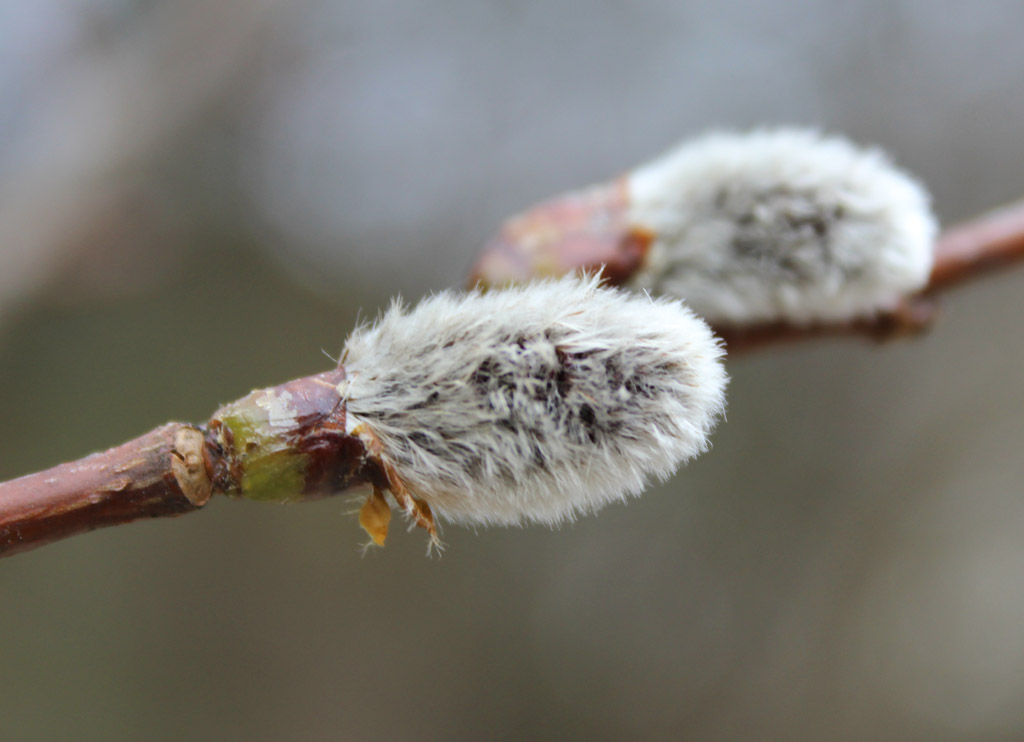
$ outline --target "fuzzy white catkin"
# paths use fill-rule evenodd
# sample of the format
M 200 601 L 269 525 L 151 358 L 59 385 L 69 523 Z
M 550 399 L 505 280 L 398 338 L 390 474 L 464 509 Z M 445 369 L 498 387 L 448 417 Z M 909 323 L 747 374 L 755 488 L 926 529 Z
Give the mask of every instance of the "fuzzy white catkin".
M 393 466 L 412 494 L 450 521 L 481 524 L 558 523 L 641 491 L 649 476 L 667 478 L 680 463 L 707 449 L 709 435 L 723 411 L 726 378 L 720 346 L 705 324 L 678 301 L 652 298 L 600 287 L 597 277 L 567 278 L 487 293 L 443 293 L 427 299 L 409 312 L 396 302 L 373 326 L 356 330 L 345 344 L 349 429 L 361 425 L 382 443 L 382 458 Z
M 867 316 L 895 307 L 900 298 L 923 287 L 928 278 L 937 228 L 927 192 L 912 178 L 894 167 L 881 151 L 861 149 L 841 138 L 801 129 L 775 129 L 743 134 L 717 133 L 692 141 L 629 174 L 630 220 L 655 235 L 645 266 L 632 280 L 632 286 L 683 298 L 693 310 L 713 324 L 741 324 L 783 320 L 799 324 Z

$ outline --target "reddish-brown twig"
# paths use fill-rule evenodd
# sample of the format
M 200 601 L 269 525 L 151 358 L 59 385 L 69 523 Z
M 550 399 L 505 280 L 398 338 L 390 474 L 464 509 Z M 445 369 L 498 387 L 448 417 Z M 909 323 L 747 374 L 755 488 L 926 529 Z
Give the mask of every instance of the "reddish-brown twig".
M 202 461 L 203 434 L 194 426 L 171 422 L 113 449 L 0 484 L 0 555 L 10 555 L 60 539 L 106 526 L 130 522 L 137 519 L 179 515 L 202 507 L 210 497 L 210 481 Z
M 286 502 L 316 499 L 369 483 L 383 489 L 390 485 L 378 460 L 367 453 L 360 439 L 345 432 L 346 408 L 338 386 L 344 379 L 344 370 L 340 368 L 255 392 L 218 410 L 205 429 L 182 423 L 169 423 L 119 447 L 0 484 L 0 556 L 6 556 L 84 532 L 139 519 L 178 515 L 201 508 L 216 493 L 272 502 Z
M 945 231 L 936 245 L 935 260 L 929 283 L 924 293 L 931 295 L 986 273 L 1024 259 L 1024 199 L 953 227 Z

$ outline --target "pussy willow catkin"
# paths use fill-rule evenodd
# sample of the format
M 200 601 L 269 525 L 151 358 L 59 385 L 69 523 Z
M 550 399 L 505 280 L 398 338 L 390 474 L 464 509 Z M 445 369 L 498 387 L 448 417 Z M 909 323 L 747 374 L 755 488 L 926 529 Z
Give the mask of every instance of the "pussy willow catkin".
M 641 491 L 649 477 L 667 478 L 679 464 L 708 448 L 708 437 L 723 411 L 726 380 L 720 347 L 704 323 L 678 301 L 630 294 L 599 287 L 597 277 L 549 281 L 492 293 L 441 293 L 408 310 L 396 303 L 376 323 L 353 332 L 343 354 L 348 428 L 378 454 L 398 486 L 447 520 L 479 524 L 558 523 Z
M 868 316 L 894 308 L 902 298 L 923 287 L 929 276 L 937 227 L 926 191 L 911 177 L 894 167 L 881 151 L 859 148 L 842 138 L 799 129 L 767 129 L 745 134 L 721 132 L 691 141 L 612 182 L 546 202 L 509 221 L 498 238 L 488 245 L 474 271 L 474 278 L 492 285 L 606 265 L 613 282 L 684 299 L 696 313 L 715 325 L 744 325 L 780 321 L 803 324 Z
M 893 307 L 901 297 L 922 287 L 928 279 L 937 229 L 926 192 L 910 177 L 893 167 L 881 151 L 860 149 L 839 137 L 824 137 L 807 130 L 777 130 L 744 135 L 717 134 L 693 142 L 630 174 L 634 218 L 656 234 L 646 265 L 632 278 L 630 284 L 685 298 L 690 306 L 709 321 L 741 324 L 785 319 L 796 323 L 846 319 Z

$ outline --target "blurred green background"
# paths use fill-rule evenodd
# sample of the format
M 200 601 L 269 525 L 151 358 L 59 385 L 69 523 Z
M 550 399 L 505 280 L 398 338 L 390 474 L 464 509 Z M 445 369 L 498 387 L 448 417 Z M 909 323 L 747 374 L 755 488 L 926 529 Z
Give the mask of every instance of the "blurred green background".
M 388 548 L 360 557 L 361 535 L 348 498 L 288 508 L 220 500 L 193 516 L 96 532 L 0 562 L 0 737 L 5 740 L 174 740 L 565 739 L 1006 740 L 1024 738 L 1024 456 L 1024 343 L 1020 322 L 1024 270 L 986 280 L 951 297 L 936 331 L 922 340 L 877 348 L 854 341 L 821 342 L 734 359 L 728 420 L 714 436 L 714 450 L 641 498 L 557 531 L 444 529 L 445 557 L 426 560 L 424 534 L 394 529 Z M 370 318 L 399 291 L 412 298 L 459 283 L 478 248 L 504 217 L 560 190 L 606 178 L 708 128 L 778 123 L 815 124 L 885 148 L 929 186 L 947 224 L 1024 195 L 1024 6 L 1017 2 L 670 2 L 390 2 L 43 0 L 0 5 L 0 473 L 6 479 L 119 443 L 170 419 L 204 421 L 217 405 L 255 388 L 328 368 L 357 317 Z

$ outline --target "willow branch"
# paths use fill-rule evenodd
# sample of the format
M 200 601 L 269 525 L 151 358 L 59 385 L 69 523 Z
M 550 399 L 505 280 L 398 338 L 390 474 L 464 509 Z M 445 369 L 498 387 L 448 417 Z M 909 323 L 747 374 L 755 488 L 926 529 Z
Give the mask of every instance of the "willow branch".
M 934 266 L 925 293 L 931 295 L 995 270 L 1001 269 L 1024 259 L 1024 199 L 988 213 L 978 218 L 949 228 L 942 236 L 936 245 Z
M 103 527 L 131 522 L 138 519 L 180 515 L 201 508 L 210 497 L 210 481 L 201 460 L 203 434 L 193 426 L 171 422 L 113 449 L 0 484 L 0 555 L 14 554 L 57 540 Z
M 346 408 L 337 386 L 345 377 L 341 368 L 257 391 L 218 410 L 205 427 L 171 422 L 113 449 L 0 484 L 0 558 L 84 532 L 141 519 L 179 515 L 201 509 L 214 493 L 272 502 L 289 502 L 316 499 L 366 484 L 385 484 L 378 460 L 368 455 L 361 441 L 345 431 Z
M 205 428 L 172 422 L 113 449 L 0 484 L 0 556 L 10 555 L 83 532 L 140 519 L 179 515 L 200 509 L 213 494 L 221 493 L 277 503 L 316 499 L 367 484 L 375 488 L 364 517 L 380 505 L 379 491 L 388 489 L 398 498 L 404 491 L 373 450 L 346 429 L 345 370 L 340 368 L 255 392 L 218 410 Z M 1024 259 L 1024 201 L 948 229 L 936 244 L 934 265 L 928 285 L 895 310 L 874 319 L 820 326 L 772 325 L 743 329 L 716 327 L 732 353 L 761 348 L 776 343 L 840 335 L 861 335 L 880 340 L 918 332 L 928 327 L 935 315 L 935 296 L 964 282 Z M 386 534 L 386 519 L 376 518 L 368 529 L 377 541 Z M 424 522 L 434 534 L 428 510 L 420 508 Z M 415 499 L 405 498 L 409 511 L 417 511 Z

